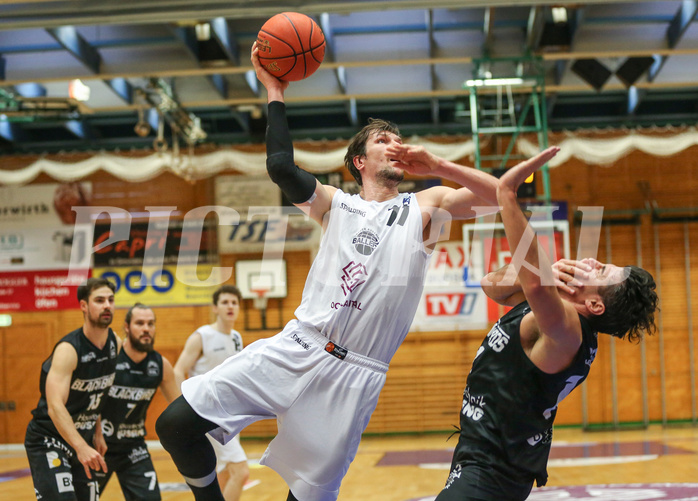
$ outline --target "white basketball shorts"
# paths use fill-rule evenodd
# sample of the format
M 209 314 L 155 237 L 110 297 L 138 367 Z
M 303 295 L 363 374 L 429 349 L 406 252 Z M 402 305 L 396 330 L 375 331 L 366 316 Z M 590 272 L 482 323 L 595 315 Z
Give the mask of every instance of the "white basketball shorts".
M 260 461 L 280 474 L 296 497 L 305 501 L 333 501 L 337 498 L 341 482 L 356 454 L 362 433 L 365 429 L 374 410 L 384 383 L 388 364 L 349 352 L 342 360 L 326 351 L 328 340 L 316 331 L 305 327 L 293 320 L 277 336 L 256 341 L 209 372 L 186 380 L 182 385 L 183 396 L 199 415 L 219 425 L 210 435 L 224 444 L 249 424 L 262 419 L 277 418 L 278 434 L 271 442 Z
M 211 443 L 215 451 L 217 460 L 217 472 L 220 473 L 230 463 L 239 463 L 247 461 L 247 457 L 245 452 L 241 445 L 239 435 L 234 436 L 231 440 L 224 444 L 221 443 L 207 434 L 207 437 Z

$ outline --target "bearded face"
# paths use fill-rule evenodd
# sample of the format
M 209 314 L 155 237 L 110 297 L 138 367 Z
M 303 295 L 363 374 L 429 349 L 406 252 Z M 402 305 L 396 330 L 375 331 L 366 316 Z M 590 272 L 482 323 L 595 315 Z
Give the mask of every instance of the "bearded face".
M 124 325 L 124 329 L 128 337 L 130 345 L 137 351 L 145 353 L 152 351 L 154 349 L 155 327 L 155 316 L 153 311 L 148 308 L 133 308 L 130 323 Z

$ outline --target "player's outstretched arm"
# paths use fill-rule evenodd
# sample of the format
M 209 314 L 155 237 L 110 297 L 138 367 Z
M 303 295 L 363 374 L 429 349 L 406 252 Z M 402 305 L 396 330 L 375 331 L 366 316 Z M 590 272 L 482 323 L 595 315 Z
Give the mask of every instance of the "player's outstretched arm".
M 251 60 L 256 72 L 257 77 L 267 90 L 268 98 L 268 123 L 266 133 L 267 157 L 267 171 L 272 181 L 279 186 L 290 202 L 298 207 L 313 219 L 321 224 L 325 214 L 331 207 L 331 201 L 336 189 L 319 183 L 313 175 L 301 169 L 295 164 L 292 140 L 288 126 L 284 98 L 284 92 L 289 83 L 280 80 L 268 72 L 261 64 L 258 57 L 258 50 L 255 43 L 252 49 Z
M 433 207 L 437 207 L 449 211 L 454 218 L 464 219 L 495 212 L 497 208 L 496 189 L 499 182 L 495 177 L 485 172 L 449 161 L 435 155 L 422 146 L 394 143 L 389 146 L 386 151 L 389 156 L 399 162 L 398 166 L 410 174 L 421 176 L 435 176 L 452 181 L 464 187 L 457 190 L 450 188 L 442 187 L 426 190 L 421 197 L 429 200 L 420 200 L 420 204 L 425 203 Z M 473 206 L 484 207 L 490 207 L 489 211 L 481 211 L 476 214 L 471 210 Z
M 507 171 L 500 180 L 497 196 L 501 207 L 501 215 L 509 245 L 512 250 L 512 264 L 515 268 L 525 296 L 535 316 L 535 328 L 541 335 L 542 342 L 536 343 L 538 359 L 531 358 L 545 370 L 554 367 L 559 369 L 560 365 L 565 366 L 565 362 L 552 360 L 555 356 L 565 358 L 575 352 L 581 342 L 581 329 L 577 312 L 571 304 L 563 301 L 555 284 L 552 266 L 545 252 L 539 249 L 535 233 L 519 206 L 516 193 L 519 187 L 529 175 L 536 171 L 556 154 L 559 149 L 552 147 L 530 160 L 521 163 Z
M 64 342 L 59 344 L 55 349 L 52 358 L 51 366 L 46 381 L 46 396 L 49 416 L 64 440 L 76 451 L 78 459 L 85 469 L 87 477 L 91 479 L 90 469 L 107 472 L 107 466 L 101 454 L 87 443 L 75 428 L 75 424 L 66 407 L 69 394 L 72 373 L 77 368 L 78 358 L 77 353 L 72 345 Z

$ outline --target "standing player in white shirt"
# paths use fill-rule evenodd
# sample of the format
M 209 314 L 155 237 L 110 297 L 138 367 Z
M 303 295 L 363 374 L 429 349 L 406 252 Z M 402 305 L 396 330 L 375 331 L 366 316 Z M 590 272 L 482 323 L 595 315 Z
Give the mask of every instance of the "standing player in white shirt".
M 217 320 L 212 324 L 202 326 L 189 336 L 175 366 L 174 371 L 178 389 L 185 379 L 203 374 L 218 366 L 229 357 L 239 353 L 243 347 L 242 335 L 233 328 L 239 314 L 242 297 L 238 288 L 231 285 L 223 285 L 213 293 L 213 310 Z M 249 471 L 246 455 L 240 443 L 239 434 L 224 445 L 208 436 L 216 453 L 218 475 L 225 501 L 238 501 L 245 483 L 249 477 Z

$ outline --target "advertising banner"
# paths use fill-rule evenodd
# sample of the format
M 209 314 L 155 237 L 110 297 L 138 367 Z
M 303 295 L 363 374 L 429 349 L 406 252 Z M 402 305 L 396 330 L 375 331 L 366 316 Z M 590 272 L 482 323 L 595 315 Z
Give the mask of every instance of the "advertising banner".
M 0 272 L 0 312 L 39 311 L 73 309 L 79 308 L 77 297 L 77 287 L 82 281 L 82 275 L 76 281 L 70 278 L 67 270 L 46 270 L 42 271 Z M 89 270 L 80 270 L 85 276 L 89 276 Z
M 211 264 L 197 265 L 181 265 L 175 266 L 153 267 L 144 266 L 130 267 L 109 267 L 95 268 L 92 273 L 93 276 L 106 278 L 114 282 L 117 288 L 115 298 L 117 308 L 127 308 L 138 302 L 151 306 L 166 306 L 199 305 L 210 304 L 212 295 L 215 289 L 226 280 L 218 268 Z
M 427 273 L 422 297 L 411 328 L 414 331 L 428 331 L 476 329 L 487 328 L 487 299 L 479 286 L 467 286 L 464 278 L 465 254 L 463 247 L 463 242 L 444 242 L 436 245 Z

